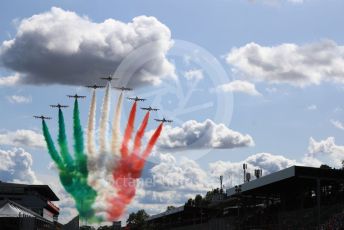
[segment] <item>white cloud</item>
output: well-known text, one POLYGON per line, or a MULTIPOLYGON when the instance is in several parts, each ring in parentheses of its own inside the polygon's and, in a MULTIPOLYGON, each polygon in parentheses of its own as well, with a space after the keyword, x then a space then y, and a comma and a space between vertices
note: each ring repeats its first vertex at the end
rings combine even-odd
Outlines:
POLYGON ((45 148, 45 144, 43 136, 39 133, 36 132, 32 130, 18 130, 14 131, 8 131, 0 133, 0 145, 14 146, 17 147, 26 147, 41 148, 45 148))
POLYGON ((4 150, 0 149, 0 178, 6 182, 25 183, 31 184, 34 183, 41 183, 37 179, 35 174, 32 169, 32 164, 33 162, 31 154, 27 152, 21 148, 14 148, 9 150, 4 150))
POLYGON ((177 127, 165 126, 157 144, 157 147, 163 149, 184 149, 217 148, 232 148, 252 146, 254 145, 254 141, 250 135, 240 133, 232 130, 227 127, 223 124, 215 124, 212 120, 208 119, 203 122, 198 122, 194 120, 190 120, 183 123, 181 127, 177 127))
POLYGON ((0 87, 3 86, 13 86, 17 84, 19 82, 20 78, 19 74, 16 74, 12 76, 0 77, 0 87))
POLYGON ((32 97, 30 96, 13 95, 12 95, 10 96, 7 97, 7 98, 10 103, 25 103, 23 104, 31 103, 32 101, 32 97))
POLYGON ((276 46, 269 47, 260 45, 255 43, 251 43, 239 48, 233 48, 228 55, 226 59, 228 63, 234 66, 245 77, 258 81, 265 81, 269 83, 285 83, 299 87, 304 87, 310 85, 318 85, 324 82, 344 83, 344 47, 337 44, 333 41, 328 40, 301 46, 294 44, 283 44, 276 46))
POLYGON ((0 48, 0 58, 3 65, 8 68, 23 74, 23 81, 32 84, 63 84, 72 85, 91 84, 98 80, 100 76, 104 76, 114 72, 120 64, 128 55, 133 58, 125 71, 134 71, 133 76, 123 75, 127 79, 121 79, 119 84, 129 81, 129 85, 136 86, 144 84, 159 84, 161 80, 174 75, 174 67, 166 58, 166 54, 172 45, 170 29, 153 17, 142 16, 136 17, 130 22, 126 23, 112 19, 108 19, 100 23, 93 22, 88 17, 80 16, 73 12, 64 10, 53 6, 50 11, 34 15, 21 21, 18 26, 17 33, 14 38, 3 42, 0 48), (140 50, 137 56, 133 57, 133 50, 140 50), (154 45, 142 49, 153 41, 154 45))
POLYGON ((307 110, 312 110, 310 111, 314 110, 317 110, 317 105, 313 104, 308 106, 307 105, 307 110))
POLYGON ((194 69, 192 70, 186 71, 184 75, 187 80, 192 81, 190 80, 198 81, 204 78, 203 73, 204 72, 200 69, 194 69))
POLYGON ((254 176, 254 169, 262 169, 264 175, 266 175, 283 169, 298 164, 295 160, 292 160, 280 155, 274 155, 270 153, 258 153, 248 157, 244 160, 239 162, 229 162, 219 161, 210 163, 209 167, 211 174, 216 177, 223 175, 227 184, 229 183, 232 186, 243 182, 243 175, 242 164, 245 163, 248 165, 248 170, 251 174, 251 178, 255 177, 254 176))
POLYGON ((329 121, 331 122, 333 126, 337 128, 337 129, 344 130, 344 124, 337 120, 333 120, 329 121))
POLYGON ((229 83, 218 86, 217 89, 218 91, 227 92, 236 92, 243 93, 254 96, 260 96, 261 94, 256 90, 255 85, 247 81, 237 80, 236 80, 229 83))
POLYGON ((321 153, 329 156, 333 163, 335 167, 340 167, 341 165, 342 160, 344 160, 344 146, 339 146, 335 144, 335 138, 333 137, 328 137, 327 139, 318 141, 314 140, 311 136, 309 143, 308 149, 311 156, 315 156, 317 154, 321 153))

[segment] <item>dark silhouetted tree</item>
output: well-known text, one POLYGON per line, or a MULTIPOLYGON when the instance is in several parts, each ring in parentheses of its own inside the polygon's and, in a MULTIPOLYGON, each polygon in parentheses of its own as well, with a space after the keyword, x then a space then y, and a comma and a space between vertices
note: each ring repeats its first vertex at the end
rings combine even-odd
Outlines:
POLYGON ((128 218, 127 220, 127 224, 130 229, 133 230, 142 230, 147 229, 147 225, 146 221, 149 216, 145 211, 146 210, 142 210, 144 209, 140 210, 135 213, 131 213, 128 218))

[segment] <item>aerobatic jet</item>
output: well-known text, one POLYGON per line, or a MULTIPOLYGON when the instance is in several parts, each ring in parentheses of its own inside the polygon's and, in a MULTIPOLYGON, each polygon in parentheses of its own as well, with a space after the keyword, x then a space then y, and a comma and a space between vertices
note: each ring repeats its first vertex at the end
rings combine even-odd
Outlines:
POLYGON ((34 118, 39 119, 46 120, 44 119, 49 119, 49 120, 53 118, 49 117, 47 117, 42 115, 40 116, 33 116, 34 118))
POLYGON ((156 121, 164 123, 166 122, 170 123, 174 121, 172 120, 168 120, 164 118, 162 119, 153 119, 156 121))
POLYGON ((78 99, 79 98, 86 98, 86 96, 81 96, 76 94, 74 95, 67 95, 67 97, 72 98, 78 99))
POLYGON ((123 91, 131 91, 132 89, 133 88, 122 87, 124 86, 120 87, 113 87, 113 88, 123 91))
POLYGON ((144 101, 147 99, 140 98, 136 96, 137 97, 132 98, 134 97, 128 97, 129 100, 138 101, 144 101))
POLYGON ((141 107, 142 110, 153 111, 157 111, 160 109, 154 108, 153 109, 150 105, 149 107, 141 107))
POLYGON ((50 107, 55 108, 60 108, 58 109, 70 107, 68 105, 64 105, 58 104, 56 105, 50 105, 50 107))
POLYGON ((96 89, 99 88, 103 88, 106 86, 99 86, 95 84, 93 85, 89 85, 85 87, 96 89))
POLYGON ((117 80, 120 78, 115 78, 110 75, 107 77, 101 77, 100 79, 109 81, 110 82, 113 80, 117 80))

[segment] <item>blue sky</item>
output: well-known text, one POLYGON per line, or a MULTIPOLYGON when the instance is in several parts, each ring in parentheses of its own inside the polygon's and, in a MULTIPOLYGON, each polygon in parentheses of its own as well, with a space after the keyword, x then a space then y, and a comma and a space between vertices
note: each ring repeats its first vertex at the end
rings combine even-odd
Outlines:
MULTIPOLYGON (((155 87, 150 84, 140 85, 132 95, 147 96, 153 106, 159 106, 162 110, 154 116, 168 116, 177 121, 171 127, 166 129, 157 154, 166 154, 182 164, 186 159, 197 163, 196 170, 215 174, 208 179, 216 186, 216 173, 233 173, 231 184, 236 174, 226 169, 216 171, 222 164, 234 169, 245 160, 252 160, 252 167, 262 167, 268 172, 296 163, 315 166, 322 162, 338 167, 340 158, 344 158, 344 109, 344 105, 340 98, 344 95, 343 80, 344 57, 343 34, 340 26, 344 19, 342 12, 344 2, 339 0, 323 1, 318 0, 290 1, 285 0, 249 1, 220 0, 156 1, 46 1, 1 1, 0 42, 18 38, 17 30, 23 19, 49 12, 56 6, 63 11, 70 11, 83 18, 99 24, 110 18, 125 23, 131 22, 133 18, 143 15, 154 17, 170 31, 170 36, 164 38, 175 43, 167 50, 162 50, 164 57, 174 68, 174 77, 161 78, 161 83, 155 87), (206 123, 215 130, 221 122, 228 128, 224 131, 215 132, 209 143, 182 146, 167 141, 172 138, 177 138, 173 133, 179 127, 185 128, 178 131, 178 137, 189 137, 197 132, 206 132, 205 123, 208 118, 214 123, 206 123), (187 129, 182 125, 191 120, 196 120, 201 130, 187 129), (180 112, 201 105, 205 108, 184 113, 180 112), (233 135, 228 129, 238 133, 239 143, 234 143, 233 135), (272 156, 282 155, 284 159, 271 157, 269 162, 269 155, 256 155, 260 153, 266 153, 272 156), (221 149, 213 138, 220 138, 221 149), (305 156, 309 157, 314 161, 305 161, 305 156), (259 164, 262 157, 265 164, 259 164), (288 76, 284 75, 287 68, 288 76)), ((77 92, 89 96, 91 91, 58 79, 39 82, 37 76, 33 76, 30 83, 0 83, 0 150, 7 153, 19 147, 31 154, 33 164, 29 167, 35 174, 37 180, 47 183, 47 174, 56 175, 48 167, 51 161, 44 147, 33 147, 31 142, 37 140, 23 135, 24 141, 17 140, 10 134, 20 130, 30 130, 40 135, 40 121, 32 119, 32 115, 42 113, 56 118, 56 112, 47 106, 53 103, 72 103, 65 95, 77 92)), ((0 80, 18 73, 23 77, 29 73, 24 67, 15 68, 5 62, 11 58, 22 60, 12 51, 1 55, 0 80)), ((147 202, 143 191, 128 210, 144 207, 152 213, 160 211, 153 202, 147 202)), ((89 97, 81 105, 82 122, 86 125, 89 102, 89 97)), ((204 192, 208 188, 196 186, 188 195, 204 192)), ((48 122, 53 133, 57 130, 54 119, 48 122)), ((150 159, 157 164, 163 164, 162 156, 150 159)), ((161 198, 156 204, 161 202, 167 206, 171 201, 161 198)), ((71 121, 72 112, 66 110, 65 117, 71 121)), ((165 194, 173 193, 179 188, 168 188, 165 194)), ((97 97, 100 106, 103 92, 97 97)), ((129 103, 125 103, 125 115, 129 108, 129 103)), ((152 122, 148 128, 153 129, 156 125, 152 122)), ((14 180, 19 178, 0 178, 4 180, 14 180)), ((94 76, 94 82, 99 82, 98 76, 94 76)), ((15 168, 26 172, 30 169, 15 168)), ((113 103, 117 94, 113 93, 113 103)), ((51 39, 57 39, 58 33, 51 39)), ((176 163, 175 168, 182 167, 176 163)))

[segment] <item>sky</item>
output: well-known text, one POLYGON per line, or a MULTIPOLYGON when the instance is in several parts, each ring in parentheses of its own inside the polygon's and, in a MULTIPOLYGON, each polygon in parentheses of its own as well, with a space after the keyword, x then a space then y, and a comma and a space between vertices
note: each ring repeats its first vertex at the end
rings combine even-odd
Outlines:
MULTIPOLYGON (((77 93, 88 97, 80 102, 81 118, 85 128, 87 122, 91 91, 83 86, 96 83, 104 83, 99 78, 110 74, 121 79, 112 85, 126 85, 136 89, 125 96, 138 96, 148 98, 142 105, 161 108, 152 117, 172 119, 173 124, 166 124, 158 142, 146 165, 143 176, 154 180, 154 186, 139 185, 137 195, 124 216, 123 221, 128 213, 144 207, 149 214, 155 214, 165 210, 168 205, 182 205, 188 198, 218 187, 219 175, 224 175, 226 188, 242 182, 241 164, 246 161, 251 172, 257 168, 262 168, 265 175, 293 165, 301 165, 319 167, 322 163, 339 168, 344 157, 344 105, 340 99, 344 94, 344 37, 340 26, 344 19, 342 12, 344 2, 339 0, 322 1, 318 0, 244 0, 132 1, 89 1, 1 1, 0 30, 0 180, 16 182, 49 184, 62 199, 58 204, 61 208, 61 221, 66 222, 76 211, 72 200, 58 182, 58 175, 49 156, 43 139, 39 120, 34 120, 32 116, 42 114, 57 118, 57 111, 48 107, 52 103, 72 104, 66 95, 77 93)), ((121 123, 124 128, 131 103, 125 100, 121 123)), ((56 118, 48 122, 52 134, 57 136, 56 118)), ((65 109, 66 121, 72 121, 72 111, 65 109)), ((104 92, 99 90, 97 104, 101 104, 104 92)), ((158 125, 151 120, 147 129, 152 130, 158 125)), ((112 90, 112 103, 118 96, 118 92, 112 90)), ((72 127, 72 122, 66 122, 69 131, 72 127)), ((139 112, 138 117, 143 118, 143 112, 139 112)))

